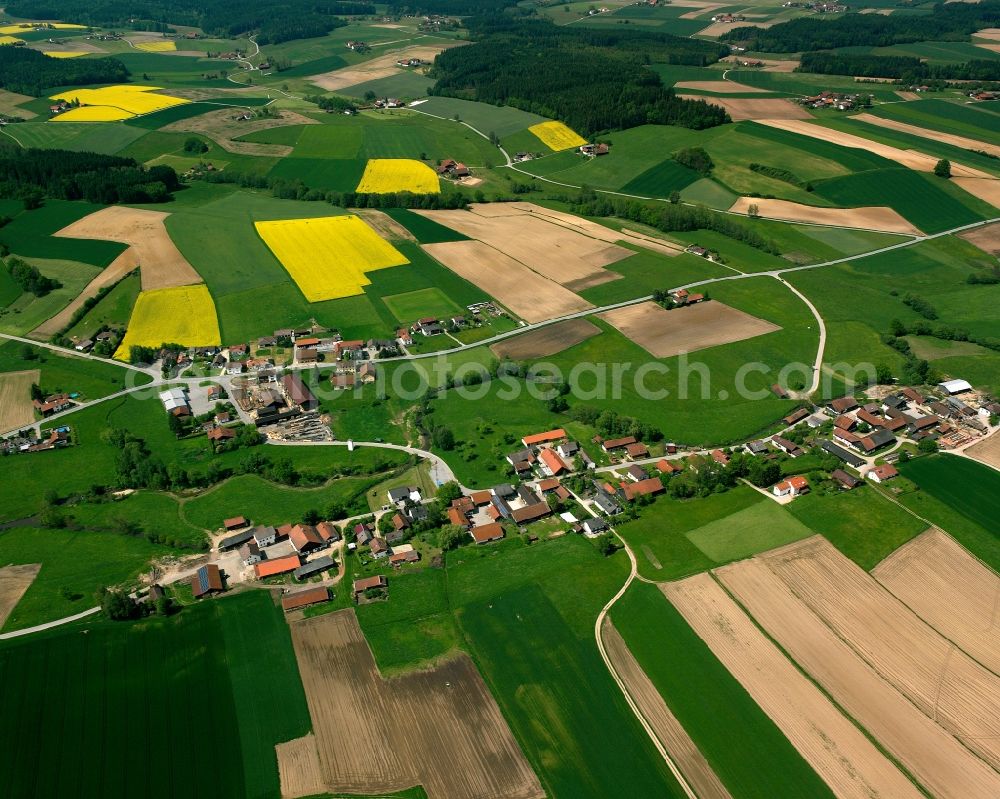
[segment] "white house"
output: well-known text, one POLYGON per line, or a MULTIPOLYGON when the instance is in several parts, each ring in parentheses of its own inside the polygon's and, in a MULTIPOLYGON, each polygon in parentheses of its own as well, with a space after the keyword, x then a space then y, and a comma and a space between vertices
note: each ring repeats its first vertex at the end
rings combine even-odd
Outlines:
POLYGON ((773 494, 778 497, 793 496, 797 496, 808 492, 809 486, 807 479, 802 476, 795 476, 778 483, 772 488, 773 494))

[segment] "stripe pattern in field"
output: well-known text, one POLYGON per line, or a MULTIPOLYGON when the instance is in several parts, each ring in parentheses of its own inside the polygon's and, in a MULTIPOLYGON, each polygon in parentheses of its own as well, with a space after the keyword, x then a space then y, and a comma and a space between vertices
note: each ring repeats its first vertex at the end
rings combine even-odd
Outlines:
POLYGON ((36 369, 13 372, 0 373, 0 431, 5 431, 33 424, 35 419, 34 414, 34 408, 31 398, 31 386, 40 384, 40 371, 36 369))
POLYGON ((759 629, 709 573, 661 586, 665 595, 764 711, 782 730, 792 744, 838 797, 868 799, 875 796, 917 799, 922 794, 829 699, 799 671, 759 629))
POLYGON ((355 215, 256 222, 255 227, 262 239, 289 274, 309 303, 363 294, 363 287, 371 284, 367 272, 408 264, 408 260, 361 219, 355 215))
POLYGON ((942 635, 956 644, 995 674, 1000 674, 1000 635, 998 631, 1000 600, 1000 576, 974 557, 949 536, 938 529, 932 529, 898 549, 875 568, 872 574, 884 587, 942 635))
POLYGON ((725 588, 794 662, 822 687, 839 706, 874 738, 933 795, 945 799, 986 799, 997 796, 1000 789, 1000 775, 966 748, 943 727, 927 716, 881 677, 871 665, 823 622, 769 566, 769 556, 798 547, 784 549, 717 569, 715 575, 725 588))
POLYGON ((517 745, 497 705, 468 656, 461 656, 432 669, 385 680, 380 674, 352 610, 345 610, 291 624, 292 638, 313 723, 321 773, 328 791, 335 793, 377 794, 422 785, 431 799, 535 799, 545 795, 539 782, 517 745))

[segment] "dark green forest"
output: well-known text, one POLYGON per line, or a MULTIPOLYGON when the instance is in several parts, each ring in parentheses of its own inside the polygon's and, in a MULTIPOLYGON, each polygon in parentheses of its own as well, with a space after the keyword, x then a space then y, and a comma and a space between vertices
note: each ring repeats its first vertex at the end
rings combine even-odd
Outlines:
POLYGON ((1000 60, 979 59, 957 64, 929 64, 914 57, 850 54, 831 52, 813 52, 802 54, 801 64, 797 71, 813 73, 865 77, 896 78, 908 83, 942 80, 1000 81, 1000 60))
POLYGON ((45 56, 42 52, 22 47, 0 46, 0 88, 23 94, 38 96, 55 87, 71 85, 76 86, 111 83, 121 83, 127 80, 129 72, 122 62, 115 58, 55 59, 45 56))
POLYGON ((101 154, 51 149, 20 149, 14 145, 0 145, 0 197, 29 199, 39 195, 51 198, 69 200, 85 200, 99 204, 166 202, 180 185, 176 172, 169 166, 143 167, 132 159, 101 154))
POLYGON ((369 3, 332 0, 276 0, 272 3, 260 3, 252 0, 78 0, 20 0, 6 7, 7 14, 27 19, 67 19, 84 24, 146 30, 167 30, 170 25, 200 26, 208 35, 237 36, 253 31, 259 31, 259 42, 272 44, 293 39, 322 36, 345 23, 337 15, 375 14, 375 7, 369 3))
POLYGON ((602 131, 628 128, 647 123, 679 125, 701 130, 729 121, 723 109, 704 102, 678 99, 646 65, 653 63, 700 65, 713 63, 729 51, 726 46, 659 33, 608 31, 558 27, 547 21, 495 17, 467 22, 475 44, 449 50, 438 56, 430 75, 438 80, 430 93, 514 107, 564 121, 585 136, 602 131))
POLYGON ((745 43, 750 51, 785 53, 822 50, 853 46, 873 46, 882 47, 906 43, 935 40, 968 41, 971 33, 982 28, 993 27, 1000 23, 1000 2, 962 3, 936 4, 929 15, 875 15, 848 13, 833 21, 818 17, 802 17, 764 29, 756 26, 738 27, 720 37, 721 41, 745 43))

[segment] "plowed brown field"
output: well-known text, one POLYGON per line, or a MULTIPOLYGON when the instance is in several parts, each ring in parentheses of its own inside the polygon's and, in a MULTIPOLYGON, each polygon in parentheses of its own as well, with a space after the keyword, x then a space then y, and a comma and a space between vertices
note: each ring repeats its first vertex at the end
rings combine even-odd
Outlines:
POLYGON ((489 347, 498 357, 519 360, 545 357, 562 351, 600 333, 600 328, 585 319, 571 319, 495 343, 489 347))
POLYGON ((292 638, 313 723, 322 777, 328 791, 374 795, 421 784, 432 799, 534 799, 545 794, 471 660, 463 655, 432 669, 386 680, 381 677, 352 610, 347 610, 293 623, 292 638))
POLYGON ((0 628, 4 625, 9 615, 29 587, 41 568, 41 564, 27 564, 25 565, 13 565, 0 568, 0 628))

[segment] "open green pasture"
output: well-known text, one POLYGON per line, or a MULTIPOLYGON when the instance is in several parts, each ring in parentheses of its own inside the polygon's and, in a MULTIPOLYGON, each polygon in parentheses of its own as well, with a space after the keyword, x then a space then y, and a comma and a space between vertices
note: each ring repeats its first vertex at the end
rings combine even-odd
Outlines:
POLYGON ((747 557, 809 536, 813 533, 784 507, 772 501, 761 501, 750 507, 717 521, 709 523, 687 533, 689 540, 715 562, 721 564, 747 557))
POLYGON ((406 323, 424 317, 434 316, 438 318, 461 313, 462 309, 437 288, 432 287, 383 297, 383 301, 399 322, 406 323))
POLYGON ((431 97, 415 108, 419 112, 453 120, 457 114, 458 119, 471 125, 484 133, 493 133, 502 138, 544 121, 545 117, 518 109, 505 106, 501 107, 479 102, 437 96, 431 97))
POLYGON ((79 394, 82 400, 93 400, 121 390, 128 385, 140 385, 151 381, 148 376, 128 371, 115 365, 68 355, 63 355, 43 348, 8 340, 0 343, 0 372, 10 372, 37 369, 41 372, 40 386, 45 394, 62 393, 79 394))
POLYGON ((983 112, 979 107, 938 99, 928 99, 919 101, 877 106, 869 112, 880 117, 943 132, 1000 144, 1000 116, 983 112))
POLYGON ((82 262, 101 267, 108 266, 127 246, 116 242, 53 237, 54 233, 87 215, 99 210, 104 206, 76 201, 46 200, 41 208, 31 211, 22 210, 13 214, 12 222, 0 229, 0 241, 6 244, 14 254, 26 258, 39 258, 82 262))
POLYGON ((150 792, 166 797, 190 795, 192 780, 218 796, 262 799, 279 794, 275 743, 304 735, 311 724, 286 624, 266 593, 255 592, 187 608, 174 618, 154 618, 135 623, 98 622, 82 630, 73 628, 0 644, 0 704, 6 709, 1 760, 10 797, 49 795, 131 795, 150 792), (45 768, 46 757, 59 757, 59 769, 45 768), (77 731, 52 737, 52 729, 77 731), (186 764, 183 776, 173 767, 179 762, 186 764), (108 741, 128 742, 113 747, 108 741))
POLYGON ((17 126, 15 131, 5 131, 24 148, 60 149, 84 152, 95 152, 103 154, 116 154, 137 139, 145 135, 145 131, 118 122, 98 123, 47 122, 38 119, 17 126))
POLYGON ((670 709, 731 794, 746 799, 773 799, 777 797, 833 797, 832 792, 795 749, 777 726, 761 709, 655 586, 636 582, 612 609, 610 618, 670 709))
POLYGON ((86 285, 102 271, 98 267, 74 261, 55 260, 36 258, 26 258, 28 262, 37 268, 45 276, 58 280, 61 285, 41 298, 26 291, 0 312, 0 331, 10 334, 25 335, 57 313, 80 294, 86 285))
POLYGON ((141 277, 136 273, 125 278, 117 284, 74 326, 68 331, 67 336, 83 339, 92 337, 102 325, 113 325, 126 326, 141 288, 141 277))
MULTIPOLYGON (((807 73, 789 72, 768 72, 757 69, 738 69, 729 71, 727 78, 738 83, 763 89, 781 94, 814 96, 824 90, 851 92, 858 92, 858 84, 849 76, 815 75, 807 73)), ((900 99, 890 86, 884 86, 877 84, 865 84, 863 88, 866 93, 874 95, 875 99, 881 101, 896 101, 900 99)))

